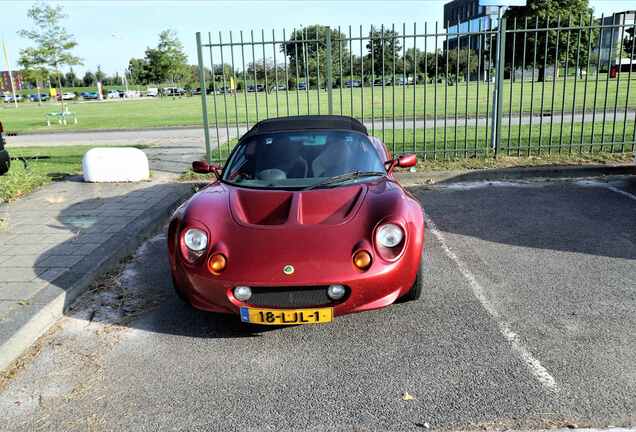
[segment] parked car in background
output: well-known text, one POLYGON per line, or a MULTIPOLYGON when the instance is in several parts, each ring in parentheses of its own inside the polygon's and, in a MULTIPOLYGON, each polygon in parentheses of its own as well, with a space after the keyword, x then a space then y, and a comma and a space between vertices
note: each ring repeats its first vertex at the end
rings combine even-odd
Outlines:
POLYGON ((66 101, 70 100, 74 100, 77 96, 75 93, 71 92, 64 92, 64 93, 60 95, 59 93, 56 97, 56 98, 58 101, 62 100, 66 101))
POLYGON ((30 94, 29 97, 30 101, 35 102, 42 102, 50 100, 48 95, 44 93, 39 94, 35 93, 37 94, 30 94))
POLYGON ((3 97, 4 102, 7 103, 13 103, 14 101, 21 102, 23 101, 23 99, 22 95, 18 94, 15 95, 15 100, 14 97, 12 94, 5 94, 3 97))
POLYGON ((362 86, 362 82, 359 80, 348 80, 346 81, 345 82, 345 87, 350 88, 354 88, 360 87, 362 86))
POLYGON ((7 173, 10 167, 10 157, 8 152, 5 148, 5 142, 3 136, 3 126, 0 121, 0 175, 7 173))
POLYGON ((401 86, 408 85, 412 85, 414 84, 414 80, 413 77, 401 77, 397 78, 397 85, 403 85, 401 86))
POLYGON ((379 79, 375 79, 373 82, 373 86, 380 86, 385 85, 383 86, 388 86, 392 85, 392 83, 391 79, 383 79, 385 80, 379 79))
POLYGON ((95 100, 99 99, 97 92, 85 92, 81 95, 84 100, 95 100))
POLYGON ((120 94, 119 91, 115 90, 109 90, 106 96, 109 99, 118 99, 120 98, 120 94))
POLYGON ((183 96, 187 93, 186 92, 183 88, 173 87, 166 87, 161 89, 161 94, 165 96, 183 96))
POLYGON ((265 88, 263 84, 255 84, 257 85, 252 84, 247 86, 247 92, 262 92, 266 89, 265 88))
POLYGON ((285 91, 287 90, 287 86, 284 84, 277 84, 279 85, 274 85, 271 90, 274 91, 285 91))
POLYGON ((158 88, 154 88, 148 87, 145 94, 148 97, 156 97, 159 95, 159 91, 158 88))
POLYGON ((299 82, 297 85, 297 89, 300 90, 307 90, 307 84, 304 82, 299 82))

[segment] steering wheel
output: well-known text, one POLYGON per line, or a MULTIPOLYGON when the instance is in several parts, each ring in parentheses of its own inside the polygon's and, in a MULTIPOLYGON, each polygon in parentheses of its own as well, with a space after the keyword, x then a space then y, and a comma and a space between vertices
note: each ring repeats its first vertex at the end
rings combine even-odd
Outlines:
POLYGON ((285 180, 287 177, 286 173, 282 170, 274 168, 270 169, 266 169, 258 172, 256 177, 260 180, 271 181, 285 180))

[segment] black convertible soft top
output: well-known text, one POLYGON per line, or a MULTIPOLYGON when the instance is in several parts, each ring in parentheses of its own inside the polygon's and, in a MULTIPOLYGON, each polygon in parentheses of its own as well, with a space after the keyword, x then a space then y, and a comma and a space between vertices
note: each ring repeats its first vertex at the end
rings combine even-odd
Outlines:
POLYGON ((351 117, 334 115, 309 115, 305 116, 296 116, 272 118, 260 121, 241 137, 242 140, 255 135, 285 131, 314 130, 350 130, 362 133, 368 135, 367 128, 359 121, 351 117))

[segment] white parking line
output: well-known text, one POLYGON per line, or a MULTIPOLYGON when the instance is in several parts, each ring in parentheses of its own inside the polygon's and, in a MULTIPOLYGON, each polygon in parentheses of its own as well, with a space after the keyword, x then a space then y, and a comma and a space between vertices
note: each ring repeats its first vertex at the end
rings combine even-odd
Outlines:
POLYGON ((600 187, 605 188, 625 196, 633 200, 636 200, 636 195, 633 194, 610 185, 604 182, 599 181, 595 180, 580 180, 575 183, 580 186, 591 187, 600 187))
POLYGON ((435 224, 426 213, 424 218, 432 235, 439 241, 444 252, 457 266, 462 274, 469 283, 475 296, 484 308, 497 324, 500 332, 510 344, 513 351, 521 358, 528 368, 531 374, 548 390, 556 393, 559 389, 554 378, 541 364, 523 344, 518 336, 510 327, 506 321, 497 311, 487 298, 484 289, 479 283, 469 269, 449 247, 446 242, 444 235, 440 232, 435 224))
POLYGON ((606 185, 607 188, 615 192, 623 195, 631 199, 636 201, 636 195, 634 195, 630 193, 615 187, 614 186, 606 185))

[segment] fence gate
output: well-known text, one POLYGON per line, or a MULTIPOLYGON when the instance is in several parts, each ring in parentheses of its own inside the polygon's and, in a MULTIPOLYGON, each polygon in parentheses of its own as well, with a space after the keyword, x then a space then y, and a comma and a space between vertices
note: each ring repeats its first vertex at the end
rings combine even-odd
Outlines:
POLYGON ((416 152, 422 159, 447 159, 603 151, 618 152, 633 151, 636 140, 636 99, 632 87, 634 63, 634 21, 610 22, 604 17, 581 16, 546 20, 505 18, 495 19, 483 18, 471 23, 438 25, 382 26, 335 28, 315 26, 291 30, 208 34, 196 33, 203 120, 208 158, 212 161, 224 161, 239 137, 259 120, 272 117, 330 113, 352 116, 365 122, 371 134, 382 139, 394 153, 416 152))

